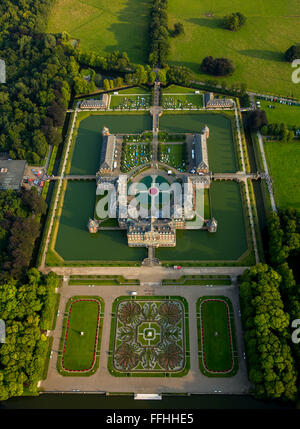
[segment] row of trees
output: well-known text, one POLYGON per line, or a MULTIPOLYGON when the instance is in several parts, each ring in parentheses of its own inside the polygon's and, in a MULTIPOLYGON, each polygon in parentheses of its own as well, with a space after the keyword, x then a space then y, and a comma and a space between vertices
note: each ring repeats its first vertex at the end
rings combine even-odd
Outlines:
POLYGON ((149 63, 152 67, 162 67, 166 65, 166 63, 170 47, 169 38, 168 19, 167 12, 168 4, 168 0, 154 0, 153 3, 151 13, 149 31, 150 42, 149 63))
MULTIPOLYGON (((281 276, 280 290, 283 300, 285 310, 290 314, 290 320, 300 319, 300 288, 299 284, 300 274, 299 262, 300 252, 300 212, 295 209, 280 210, 278 214, 272 213, 269 218, 268 223, 269 249, 269 262, 277 271, 281 276)), ((299 344, 293 344, 291 345, 298 368, 300 368, 300 349, 299 344)), ((300 376, 300 372, 298 375, 298 386, 299 384, 300 376)))
POLYGON ((58 278, 54 273, 44 276, 34 268, 29 270, 23 282, 10 279, 0 284, 0 314, 6 325, 6 341, 0 348, 0 400, 5 400, 13 396, 21 396, 25 389, 32 394, 37 393, 37 382, 41 379, 47 351, 47 343, 46 330, 51 328, 51 324, 55 302, 55 289, 58 285, 58 278))
POLYGON ((268 265, 259 264, 245 271, 242 277, 242 284, 240 288, 240 294, 242 313, 242 318, 247 354, 249 377, 250 381, 255 385, 255 394, 259 398, 295 400, 297 391, 296 383, 297 379, 297 373, 290 343, 290 334, 289 330, 290 320, 289 314, 284 309, 284 304, 280 292, 281 276, 268 265))
POLYGON ((2 269, 0 276, 0 281, 12 275, 16 278, 21 278, 29 265, 31 260, 35 242, 40 232, 40 225, 37 219, 46 212, 47 206, 43 198, 37 193, 35 189, 28 191, 24 191, 20 194, 12 190, 0 191, 0 261, 2 269))
POLYGON ((261 128, 261 133, 266 136, 270 136, 279 138, 282 142, 289 142, 293 139, 295 134, 293 130, 289 130, 286 124, 284 123, 272 123, 267 125, 266 125, 261 128))

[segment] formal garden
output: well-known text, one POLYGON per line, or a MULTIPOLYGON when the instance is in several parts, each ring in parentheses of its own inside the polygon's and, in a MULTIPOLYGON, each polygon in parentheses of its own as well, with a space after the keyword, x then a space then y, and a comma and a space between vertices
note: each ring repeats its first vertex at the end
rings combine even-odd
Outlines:
POLYGON ((60 374, 66 376, 89 376, 94 374, 98 367, 99 363, 102 328, 104 312, 104 302, 99 296, 74 296, 68 301, 64 315, 62 335, 60 343, 59 352, 57 363, 57 368, 60 374))
POLYGON ((108 363, 108 369, 113 376, 158 376, 162 377, 171 376, 183 376, 188 373, 190 364, 189 357, 188 324, 188 305, 185 299, 177 296, 171 297, 164 296, 140 297, 131 298, 125 297, 119 297, 113 303, 111 332, 110 339, 110 349, 108 363))
POLYGON ((231 302, 226 296, 206 296, 198 299, 197 304, 198 347, 199 359, 199 366, 202 373, 209 377, 230 377, 236 374, 238 367, 238 361, 236 345, 233 307, 231 302))

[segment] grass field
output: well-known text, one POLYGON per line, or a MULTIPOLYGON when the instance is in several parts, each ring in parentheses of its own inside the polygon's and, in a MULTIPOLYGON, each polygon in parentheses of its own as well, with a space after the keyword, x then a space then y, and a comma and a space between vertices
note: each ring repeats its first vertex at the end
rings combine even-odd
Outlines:
POLYGON ((285 208, 292 207, 300 209, 300 189, 299 185, 300 169, 300 165, 299 161, 300 157, 300 140, 296 140, 289 143, 283 143, 279 141, 269 141, 264 143, 268 163, 273 180, 276 204, 281 208, 285 208))
POLYGON ((186 133, 201 132, 203 126, 207 124, 210 130, 210 136, 207 142, 209 163, 211 171, 216 172, 234 172, 237 170, 236 163, 236 159, 232 133, 231 120, 220 114, 196 113, 191 113, 183 114, 164 114, 160 119, 160 129, 172 133, 186 133))
POLYGON ((74 151, 71 164, 70 174, 94 174, 98 171, 100 164, 100 158, 102 137, 101 133, 103 126, 108 127, 111 133, 138 133, 143 131, 152 129, 152 122, 150 114, 125 115, 123 114, 114 113, 113 115, 106 114, 102 115, 91 115, 80 122, 76 139, 74 151))
POLYGON ((58 33, 66 30, 74 39, 80 40, 80 47, 84 49, 92 50, 100 54, 116 51, 126 51, 133 62, 140 63, 145 62, 147 58, 148 40, 148 29, 151 3, 150 0, 114 0, 114 2, 106 0, 56 0, 50 15, 47 28, 48 32, 58 33))
POLYGON ((173 0, 169 5, 169 25, 171 29, 175 22, 182 22, 185 29, 185 34, 171 40, 170 63, 184 65, 193 69, 201 80, 213 78, 200 73, 200 65, 204 57, 208 55, 215 57, 228 57, 235 63, 236 69, 232 77, 226 79, 227 83, 244 82, 248 84, 249 89, 289 96, 293 95, 300 98, 300 85, 295 85, 291 79, 292 68, 289 63, 284 62, 284 52, 293 44, 298 44, 300 39, 300 28, 299 24, 300 6, 298 0, 291 0, 287 2, 283 0, 269 0, 250 2, 246 2, 239 0, 191 0, 187 2, 183 0, 173 0), (220 27, 223 16, 234 11, 241 11, 247 18, 246 24, 240 31, 232 32, 220 27))
POLYGON ((198 325, 199 362, 201 371, 208 376, 233 376, 237 369, 237 364, 234 358, 234 349, 235 341, 234 337, 233 320, 230 316, 232 312, 232 305, 229 299, 221 296, 219 297, 207 296, 199 299, 197 303, 198 325))
POLYGON ((262 100, 260 100, 261 106, 261 110, 265 110, 267 115, 268 121, 270 123, 276 123, 274 122, 284 123, 288 126, 296 126, 300 129, 300 106, 292 106, 284 104, 281 104, 277 102, 273 102, 262 100), (275 108, 267 107, 270 105, 274 106, 275 108))
POLYGON ((170 94, 189 93, 195 93, 195 89, 184 87, 176 85, 171 85, 166 88, 163 89, 163 94, 170 94))
POLYGON ((150 96, 148 95, 112 95, 111 97, 110 106, 108 106, 112 109, 114 108, 121 109, 145 109, 150 107, 150 96))
POLYGON ((181 109, 179 108, 185 109, 202 108, 203 106, 203 95, 201 94, 185 94, 177 95, 165 94, 167 95, 163 95, 162 102, 162 107, 165 109, 181 109))
POLYGON ((159 143, 159 161, 167 164, 181 171, 186 171, 186 147, 185 143, 175 143, 171 144, 159 143))
POLYGON ((151 160, 151 152, 150 154, 151 148, 149 143, 144 144, 143 142, 138 144, 126 144, 125 147, 123 146, 121 165, 121 172, 127 172, 139 165, 147 163, 151 160))
POLYGON ((92 299, 74 301, 69 311, 67 330, 64 344, 63 361, 63 367, 65 370, 84 371, 91 369, 94 363, 94 359, 96 344, 96 339, 98 342, 99 329, 98 325, 100 318, 101 307, 100 302, 92 299), (80 335, 82 331, 84 334, 80 335))

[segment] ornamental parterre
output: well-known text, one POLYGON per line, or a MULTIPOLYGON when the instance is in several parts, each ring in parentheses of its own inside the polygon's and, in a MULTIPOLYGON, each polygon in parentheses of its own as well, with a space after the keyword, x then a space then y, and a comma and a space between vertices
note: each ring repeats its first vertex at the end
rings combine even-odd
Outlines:
POLYGON ((115 320, 115 327, 113 357, 113 366, 116 371, 125 372, 181 372, 185 367, 186 358, 185 341, 185 313, 183 303, 176 299, 144 300, 122 300, 117 306, 115 320))

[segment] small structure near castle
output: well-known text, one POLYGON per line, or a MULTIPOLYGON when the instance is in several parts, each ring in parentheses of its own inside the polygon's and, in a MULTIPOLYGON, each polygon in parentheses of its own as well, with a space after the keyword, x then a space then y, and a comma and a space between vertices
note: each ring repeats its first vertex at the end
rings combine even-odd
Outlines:
POLYGON ((205 106, 208 109, 214 109, 231 108, 234 106, 234 102, 232 99, 226 98, 214 98, 214 93, 212 92, 208 92, 204 94, 205 106))
POLYGON ((88 229, 90 233, 97 233, 98 231, 98 224, 95 220, 90 218, 88 222, 88 229))
POLYGON ((213 217, 208 221, 206 226, 208 231, 212 233, 216 232, 217 230, 217 226, 218 224, 215 218, 213 217))

